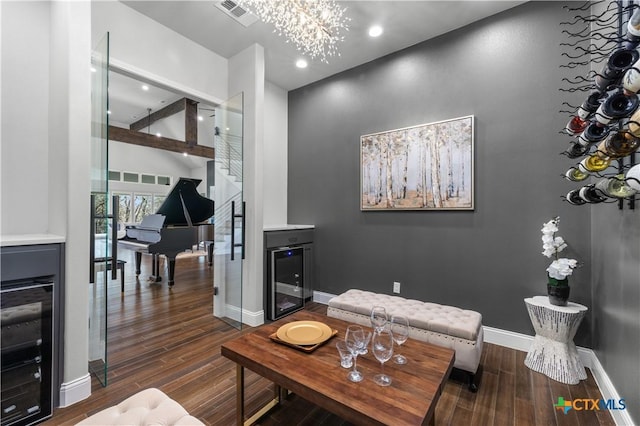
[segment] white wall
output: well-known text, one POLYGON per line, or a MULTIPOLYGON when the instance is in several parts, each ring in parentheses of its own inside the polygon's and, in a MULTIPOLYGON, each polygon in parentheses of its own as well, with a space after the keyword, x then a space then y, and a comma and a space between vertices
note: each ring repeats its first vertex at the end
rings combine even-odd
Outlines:
POLYGON ((92 39, 94 45, 106 32, 110 32, 110 56, 113 62, 120 62, 131 66, 174 86, 194 92, 201 92, 217 99, 219 103, 228 98, 227 85, 227 59, 210 51, 136 11, 117 1, 92 1, 92 39))
POLYGON ((192 173, 191 168, 183 158, 182 154, 156 149, 148 148, 136 145, 114 141, 110 141, 110 147, 109 170, 136 172, 157 175, 164 175, 176 177, 191 177, 192 173))
POLYGON ((126 143, 110 141, 109 154, 109 169, 114 171, 140 173, 163 176, 168 176, 172 178, 172 185, 167 186, 141 183, 136 183, 117 181, 109 181, 109 189, 110 193, 119 192, 146 194, 167 194, 180 177, 200 179, 202 181, 196 190, 202 194, 207 194, 206 179, 206 163, 208 159, 199 157, 185 157, 181 154, 158 149, 154 149, 126 143))
POLYGON ((1 97, 2 108, 1 125, 1 192, 2 212, 0 226, 0 234, 5 235, 36 233, 46 233, 49 227, 48 220, 49 216, 48 201, 49 186, 48 171, 49 145, 48 119, 49 115, 49 60, 50 2, 2 2, 2 21, 0 27, 2 42, 0 51, 2 56, 1 97))
POLYGON ((268 81, 265 86, 264 129, 263 174, 264 172, 263 188, 264 210, 264 226, 269 226, 287 224, 287 177, 288 169, 287 165, 288 133, 288 92, 268 81))
MULTIPOLYGON (((3 2, 2 26, 2 154, 2 235, 44 233, 63 235, 65 239, 65 306, 64 373, 62 379, 65 384, 81 379, 82 385, 75 389, 78 400, 90 395, 90 381, 82 379, 88 377, 87 320, 88 226, 77 226, 81 223, 88 224, 89 165, 91 112, 90 57, 90 2, 56 2, 3 2)), ((68 400, 61 395, 62 405, 68 400)))

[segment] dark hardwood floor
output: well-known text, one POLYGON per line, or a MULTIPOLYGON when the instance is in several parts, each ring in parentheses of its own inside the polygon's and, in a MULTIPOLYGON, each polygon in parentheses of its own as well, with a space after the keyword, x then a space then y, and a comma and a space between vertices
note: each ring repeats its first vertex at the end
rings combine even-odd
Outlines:
MULTIPOLYGON (((188 256, 177 260, 174 289, 168 289, 166 282, 149 284, 143 277, 137 282, 134 272, 133 254, 124 250, 119 257, 127 261, 125 294, 121 294, 119 279, 110 283, 108 301, 108 387, 102 387, 94 377, 92 395, 87 399, 69 407, 56 409, 53 418, 43 424, 52 425, 73 424, 146 388, 157 387, 184 406, 189 413, 210 425, 233 425, 235 420, 235 364, 220 355, 220 344, 250 330, 248 326, 241 332, 212 316, 212 268, 207 266, 206 257, 188 256)), ((561 384, 528 369, 524 364, 525 353, 486 343, 481 362, 484 369, 479 391, 475 394, 468 391, 465 384, 454 379, 448 380, 436 410, 436 425, 614 425, 611 415, 605 411, 569 411, 566 415, 552 407, 560 395, 567 399, 602 398, 589 370, 588 379, 575 386, 561 384)), ((261 419, 260 425, 345 425, 342 420, 292 394, 288 400, 261 419)), ((246 379, 247 414, 254 412, 273 396, 272 384, 247 370, 246 379)), ((310 302, 305 308, 326 314, 326 306, 310 302)), ((143 274, 150 270, 150 265, 143 263, 143 274)), ((362 386, 375 386, 369 379, 362 386)))

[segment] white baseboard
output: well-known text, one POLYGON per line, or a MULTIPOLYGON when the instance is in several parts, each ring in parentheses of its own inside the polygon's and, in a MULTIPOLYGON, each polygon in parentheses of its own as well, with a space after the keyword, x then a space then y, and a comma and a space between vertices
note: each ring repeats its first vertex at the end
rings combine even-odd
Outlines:
POLYGON ((244 309, 241 310, 239 307, 233 305, 227 304, 225 307, 226 316, 236 321, 240 322, 240 320, 244 324, 254 327, 264 324, 264 311, 262 310, 255 312, 244 309))
MULTIPOLYGON (((484 340, 485 342, 513 349, 527 352, 532 344, 534 337, 532 336, 491 327, 483 326, 484 332, 484 340)), ((591 369, 592 367, 592 362, 595 355, 591 349, 581 347, 577 347, 578 353, 584 366, 591 369)))
POLYGON ((242 322, 247 325, 254 327, 260 326, 260 325, 264 324, 264 311, 262 310, 255 312, 243 310, 242 322))
MULTIPOLYGON (((618 401, 620 396, 614 386, 596 355, 591 349, 582 347, 577 347, 579 356, 585 367, 589 368, 604 399, 611 399, 618 401)), ((483 326, 484 336, 485 342, 509 348, 526 352, 529 350, 534 338, 533 336, 487 326, 483 326)), ((612 416, 616 425, 625 426, 634 424, 627 410, 609 410, 612 416)), ((328 304, 329 300, 336 296, 333 294, 314 291, 313 301, 323 304, 328 304)))
POLYGON ((324 304, 328 304, 329 300, 334 297, 336 296, 336 295, 328 293, 316 291, 314 291, 313 294, 313 301, 319 303, 324 304))
POLYGON ((79 378, 61 384, 59 396, 59 407, 66 407, 88 398, 91 394, 91 377, 89 373, 79 378))
MULTIPOLYGON (((592 357, 590 370, 602 395, 605 400, 611 399, 617 401, 621 399, 621 397, 617 391, 595 353, 591 350, 589 350, 592 357)), ((629 412, 626 410, 609 410, 610 415, 611 414, 616 425, 622 426, 626 426, 635 424, 630 416, 629 412)))

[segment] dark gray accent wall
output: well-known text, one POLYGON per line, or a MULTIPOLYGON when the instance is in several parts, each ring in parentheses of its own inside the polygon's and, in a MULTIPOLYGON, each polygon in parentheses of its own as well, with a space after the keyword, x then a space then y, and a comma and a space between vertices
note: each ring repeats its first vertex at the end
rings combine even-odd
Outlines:
MULTIPOLYGON (((559 177, 572 163, 558 153, 564 150, 569 138, 560 134, 569 117, 558 113, 564 99, 580 104, 583 94, 570 99, 558 90, 562 78, 559 22, 568 17, 560 2, 532 2, 289 93, 289 137, 288 222, 315 224, 315 290, 338 294, 352 287, 391 294, 393 281, 402 282, 401 296, 477 310, 483 315, 483 325, 533 335, 533 329, 522 299, 546 293, 546 268, 550 261, 541 254, 541 226, 556 214, 561 216, 560 234, 571 244, 571 253, 587 264, 590 259, 590 207, 573 207, 560 198, 576 185, 559 177), (361 212, 359 201, 359 136, 366 134, 473 114, 475 119, 475 211, 361 212)), ((571 300, 591 307, 590 268, 580 268, 571 278, 572 287, 571 300)), ((576 337, 578 345, 591 346, 590 311, 576 337)))
POLYGON ((592 206, 592 245, 593 319, 592 323, 593 349, 621 397, 625 399, 628 411, 637 424, 640 419, 640 210, 640 206, 636 204, 636 210, 618 210, 616 205, 592 206))
POLYGON ((569 95, 558 91, 563 76, 576 76, 579 72, 563 74, 558 65, 564 63, 558 44, 563 41, 559 24, 570 16, 560 2, 531 2, 448 34, 295 91, 289 94, 289 223, 315 223, 316 290, 337 294, 354 287, 391 294, 393 280, 402 282, 401 296, 460 306, 482 312, 484 325, 533 335, 533 331, 522 298, 545 293, 547 259, 541 255, 540 227, 552 216, 561 215, 560 233, 571 245, 569 253, 585 264, 571 276, 571 300, 590 307, 576 338, 576 344, 593 348, 621 397, 626 399, 630 417, 640 420, 640 209, 619 211, 615 204, 573 207, 559 197, 577 186, 558 177, 573 163, 558 154, 569 139, 556 133, 565 126, 569 116, 557 113, 563 100, 579 105, 586 94, 569 95), (476 208, 474 212, 363 212, 359 211, 359 135, 467 115, 475 115, 475 164, 476 208))

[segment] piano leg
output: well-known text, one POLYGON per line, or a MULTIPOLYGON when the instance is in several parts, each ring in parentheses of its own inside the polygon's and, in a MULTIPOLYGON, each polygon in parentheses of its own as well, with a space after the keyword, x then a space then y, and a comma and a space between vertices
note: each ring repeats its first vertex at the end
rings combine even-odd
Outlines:
POLYGON ((212 266, 213 257, 214 247, 214 242, 212 241, 208 243, 207 247, 207 251, 208 265, 211 266, 212 266))
POLYGON ((156 253, 152 254, 152 275, 150 278, 151 281, 155 282, 159 282, 163 279, 160 275, 159 266, 160 262, 159 258, 160 254, 156 253))
POLYGON ((175 257, 167 257, 168 261, 168 283, 169 287, 173 287, 174 283, 175 263, 176 260, 175 257))
POLYGON ((139 276, 141 272, 141 266, 142 254, 140 251, 136 251, 135 254, 135 268, 136 268, 135 272, 136 276, 139 276))

